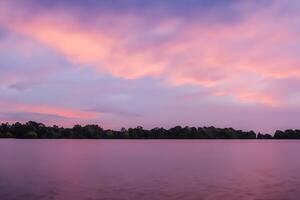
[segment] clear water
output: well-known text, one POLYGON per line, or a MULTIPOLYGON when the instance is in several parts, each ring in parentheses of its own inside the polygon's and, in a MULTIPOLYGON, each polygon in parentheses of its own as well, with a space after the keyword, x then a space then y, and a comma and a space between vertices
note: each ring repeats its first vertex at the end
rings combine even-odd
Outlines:
POLYGON ((27 140, 1 139, 0 144, 0 200, 38 200, 42 199, 67 200, 85 200, 108 199, 121 200, 125 199, 132 200, 163 200, 190 200, 223 199, 221 200, 248 199, 275 200, 300 199, 300 141, 277 141, 235 140, 27 140))

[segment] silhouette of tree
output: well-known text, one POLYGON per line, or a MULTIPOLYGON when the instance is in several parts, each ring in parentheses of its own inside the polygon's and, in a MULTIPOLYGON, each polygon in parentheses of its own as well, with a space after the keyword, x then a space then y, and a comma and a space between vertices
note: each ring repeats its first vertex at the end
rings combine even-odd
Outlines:
POLYGON ((30 121, 24 124, 17 122, 11 125, 8 123, 2 123, 0 126, 0 138, 55 138, 92 139, 300 139, 300 130, 293 130, 289 129, 284 131, 277 130, 274 135, 258 133, 257 136, 254 131, 246 131, 236 130, 232 128, 216 128, 212 126, 210 127, 187 127, 176 126, 167 130, 167 129, 157 127, 150 130, 146 130, 141 126, 134 128, 128 128, 130 129, 123 128, 119 131, 111 130, 110 129, 106 130, 97 125, 84 125, 86 126, 76 125, 71 128, 66 128, 55 126, 47 126, 43 124, 32 121, 30 121))

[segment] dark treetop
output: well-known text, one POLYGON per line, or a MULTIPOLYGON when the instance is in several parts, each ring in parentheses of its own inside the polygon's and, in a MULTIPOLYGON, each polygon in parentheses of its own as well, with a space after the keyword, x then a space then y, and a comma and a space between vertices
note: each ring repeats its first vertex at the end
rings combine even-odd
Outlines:
POLYGON ((139 126, 135 128, 131 128, 127 129, 123 128, 119 131, 111 130, 106 130, 97 125, 85 125, 87 126, 76 125, 72 128, 66 128, 55 126, 46 126, 42 123, 38 123, 33 121, 30 121, 24 124, 17 122, 13 124, 3 123, 0 126, 0 138, 53 138, 60 139, 58 138, 73 139, 300 139, 300 130, 275 131, 274 136, 267 134, 256 133, 252 131, 247 132, 230 128, 200 127, 184 127, 178 126, 169 129, 159 128, 154 128, 150 130, 146 130, 139 126))

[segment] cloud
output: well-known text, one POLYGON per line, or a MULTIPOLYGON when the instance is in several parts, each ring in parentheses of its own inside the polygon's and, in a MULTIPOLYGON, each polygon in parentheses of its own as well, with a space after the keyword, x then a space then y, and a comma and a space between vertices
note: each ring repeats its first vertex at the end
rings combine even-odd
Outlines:
POLYGON ((8 88, 18 90, 24 90, 29 89, 38 85, 45 83, 48 78, 66 69, 70 66, 69 62, 62 56, 58 54, 54 51, 48 47, 42 44, 37 42, 31 38, 24 36, 3 28, 2 30, 5 32, 4 36, 0 40, 0 73, 0 88, 8 88))
MULTIPOLYGON (((259 109, 261 105, 274 109, 290 109, 299 107, 298 81, 300 77, 299 59, 300 41, 299 15, 300 5, 296 0, 282 1, 278 0, 268 1, 221 1, 217 0, 187 1, 138 1, 134 0, 118 1, 78 1, 63 0, 59 1, 14 0, 0 2, 0 55, 1 63, 0 86, 10 98, 21 98, 28 103, 42 105, 35 110, 47 110, 41 114, 68 117, 63 113, 57 113, 56 108, 79 107, 71 115, 91 121, 100 119, 112 123, 125 121, 129 124, 133 119, 150 120, 146 116, 163 109, 170 104, 179 122, 182 109, 188 103, 192 108, 185 110, 193 117, 199 117, 195 113, 202 109, 209 114, 209 110, 202 107, 208 103, 235 107, 254 106, 259 109), (94 115, 94 111, 104 113, 100 118, 94 115), (51 106, 48 110, 42 106, 51 106), (140 112, 131 112, 132 108, 140 112)), ((17 111, 25 113, 35 108, 28 107, 17 111)))
POLYGON ((142 115, 137 113, 137 112, 132 111, 128 111, 124 109, 120 108, 116 108, 118 107, 115 105, 113 107, 110 105, 107 105, 103 106, 99 106, 88 109, 86 111, 92 112, 107 113, 107 114, 122 115, 128 117, 141 117, 142 115))
POLYGON ((14 112, 27 113, 31 113, 45 115, 51 115, 63 118, 77 119, 75 118, 82 119, 92 119, 96 118, 99 114, 99 112, 91 111, 84 111, 73 109, 68 108, 56 107, 45 105, 39 105, 35 104, 35 105, 21 103, 15 102, 7 102, 1 101, 0 104, 2 108, 2 112, 14 112))
MULTIPOLYGON (((260 78, 262 83, 261 87, 270 87, 268 79, 279 79, 300 78, 300 72, 298 54, 299 32, 297 22, 290 19, 288 15, 283 17, 280 9, 286 4, 279 1, 273 3, 257 10, 255 14, 249 14, 245 16, 239 22, 227 24, 222 21, 218 21, 211 24, 204 20, 195 20, 173 16, 165 18, 157 23, 129 12, 121 15, 110 15, 109 12, 102 15, 94 16, 87 25, 78 22, 76 16, 76 12, 71 9, 62 12, 58 9, 43 12, 33 16, 25 21, 22 17, 15 17, 9 20, 2 16, 2 24, 12 30, 32 38, 54 49, 66 57, 70 61, 83 67, 93 67, 100 73, 108 73, 114 76, 129 79, 135 79, 143 77, 155 77, 163 80, 167 83, 175 85, 192 85, 211 88, 212 94, 221 93, 235 97, 237 101, 246 102, 257 102, 271 106, 280 105, 271 101, 273 95, 259 92, 264 88, 255 88, 243 81, 244 88, 241 90, 236 80, 240 82, 250 74, 260 78), (150 27, 144 28, 149 21, 150 27), (277 24, 272 23, 276 20, 277 24), (226 88, 227 84, 230 89, 226 88), (113 26, 109 26, 110 22, 113 26)), ((245 4, 237 4, 238 11, 248 13, 249 3, 245 4)), ((11 10, 5 9, 6 13, 11 10)))

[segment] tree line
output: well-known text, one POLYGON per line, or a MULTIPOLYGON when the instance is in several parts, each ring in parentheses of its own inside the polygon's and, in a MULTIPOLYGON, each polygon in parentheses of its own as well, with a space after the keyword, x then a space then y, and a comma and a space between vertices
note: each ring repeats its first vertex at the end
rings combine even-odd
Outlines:
POLYGON ((274 135, 257 133, 253 131, 246 131, 236 130, 232 128, 216 128, 212 126, 210 127, 185 127, 177 126, 169 129, 159 128, 154 128, 150 130, 147 130, 140 126, 127 129, 123 128, 119 131, 113 130, 106 130, 97 125, 84 125, 86 126, 76 125, 71 128, 66 128, 55 126, 47 126, 41 123, 30 121, 24 124, 17 122, 13 124, 3 123, 0 126, 0 138, 26 138, 30 139, 37 138, 44 139, 42 138, 55 139, 300 139, 300 130, 296 130, 276 131, 274 135))

